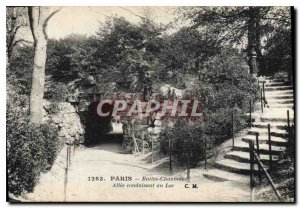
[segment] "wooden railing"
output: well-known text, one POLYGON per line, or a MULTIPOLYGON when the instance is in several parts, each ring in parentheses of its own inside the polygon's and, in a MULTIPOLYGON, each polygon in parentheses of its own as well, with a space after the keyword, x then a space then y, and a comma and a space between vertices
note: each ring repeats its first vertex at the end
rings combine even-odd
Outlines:
MULTIPOLYGON (((272 179, 270 175, 264 166, 260 158, 259 154, 259 150, 255 150, 254 145, 254 141, 250 141, 249 143, 250 155, 250 182, 251 202, 253 198, 253 190, 255 185, 254 181, 255 173, 254 175, 255 169, 255 163, 257 164, 258 168, 258 172, 260 180, 261 182, 261 174, 263 173, 266 177, 268 182, 275 194, 277 198, 281 203, 283 200, 281 195, 277 189, 275 184, 272 179)), ((270 153, 271 157, 273 156, 270 153)))
POLYGON ((66 142, 66 162, 64 178, 64 201, 66 201, 67 195, 67 189, 68 177, 69 169, 71 165, 72 147, 73 145, 73 156, 75 153, 76 145, 75 141, 70 143, 68 142, 66 142))
MULTIPOLYGON (((266 100, 265 91, 265 85, 266 81, 261 81, 262 85, 262 88, 259 84, 260 92, 260 95, 261 109, 262 114, 264 112, 264 108, 267 106, 265 106, 267 102, 266 100)), ((259 83, 259 81, 257 82, 259 83)))

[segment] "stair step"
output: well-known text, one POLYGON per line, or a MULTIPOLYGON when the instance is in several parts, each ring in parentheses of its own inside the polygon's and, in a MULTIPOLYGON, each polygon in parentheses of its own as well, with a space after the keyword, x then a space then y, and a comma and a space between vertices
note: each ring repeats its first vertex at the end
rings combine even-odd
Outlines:
POLYGON ((294 103, 294 99, 267 99, 267 104, 293 104, 294 103))
POLYGON ((287 122, 287 119, 286 118, 282 118, 268 117, 262 117, 261 120, 263 122, 268 122, 266 123, 273 122, 287 122))
MULTIPOLYGON (((230 159, 243 163, 250 163, 250 153, 248 152, 234 151, 230 151, 232 152, 228 152, 223 158, 230 159)), ((268 162, 270 158, 268 154, 260 154, 260 158, 263 163, 268 162)), ((277 155, 272 155, 272 161, 277 161, 279 160, 279 156, 277 155)))
POLYGON ((267 100, 272 99, 276 100, 277 99, 293 99, 294 95, 293 97, 293 94, 288 95, 290 94, 275 95, 277 94, 274 95, 270 94, 271 95, 266 95, 266 98, 267 100))
POLYGON ((288 104, 268 104, 269 108, 278 108, 289 109, 293 109, 294 108, 294 104, 292 103, 288 104))
MULTIPOLYGON (((262 135, 268 135, 268 129, 266 128, 254 128, 256 127, 252 128, 248 131, 249 136, 250 135, 256 135, 256 133, 259 133, 260 137, 262 135)), ((271 136, 274 136, 285 137, 283 138, 287 137, 287 133, 288 134, 286 130, 276 129, 275 129, 271 127, 270 130, 271 136)))
POLYGON ((289 86, 287 82, 277 81, 279 82, 269 82, 264 85, 267 87, 269 87, 272 86, 270 87, 275 86, 289 86))
MULTIPOLYGON (((229 172, 241 174, 246 175, 250 174, 250 163, 243 163, 230 159, 221 159, 223 160, 216 161, 214 164, 214 166, 223 170, 225 170, 229 172)), ((254 169, 257 170, 257 165, 254 165, 254 169)))
POLYGON ((211 180, 221 182, 228 181, 232 181, 240 183, 249 184, 250 180, 249 176, 241 175, 236 173, 228 172, 223 170, 217 169, 211 169, 204 173, 203 172, 203 176, 211 180))
MULTIPOLYGON (((250 143, 241 141, 241 142, 235 144, 232 150, 241 151, 249 152, 249 144, 250 143)), ((287 149, 285 147, 277 146, 272 145, 271 148, 272 154, 280 154, 287 149)), ((268 154, 269 152, 269 145, 267 144, 260 144, 259 149, 260 147, 260 153, 263 154, 268 154)))
MULTIPOLYGON (((284 130, 287 128, 287 122, 269 122, 270 126, 275 129, 279 129, 284 130)), ((258 128, 266 128, 268 127, 268 123, 266 122, 256 122, 252 123, 252 126, 258 128)), ((292 125, 292 122, 291 123, 292 125)))
MULTIPOLYGON (((268 133, 268 129, 266 128, 261 128, 253 127, 250 129, 248 130, 252 132, 257 132, 262 134, 267 133, 268 133)), ((273 125, 272 127, 271 123, 267 123, 265 124, 270 124, 270 128, 271 133, 274 132, 274 133, 276 132, 280 134, 285 134, 286 132, 285 130, 277 129, 278 128, 273 128, 273 125)))
MULTIPOLYGON (((276 146, 285 146, 287 142, 287 139, 281 138, 282 137, 271 136, 271 143, 273 147, 273 145, 276 146)), ((247 142, 254 141, 255 144, 256 142, 256 136, 252 135, 247 135, 242 138, 242 141, 247 142)), ((269 144, 269 141, 267 136, 259 136, 259 143, 262 144, 269 144)))
POLYGON ((271 91, 267 90, 269 91, 265 91, 265 95, 266 97, 279 96, 286 95, 290 95, 290 96, 294 94, 293 90, 289 90, 291 89, 287 90, 280 90, 276 91, 278 90, 271 91))
MULTIPOLYGON (((263 115, 262 114, 261 121, 264 122, 287 122, 287 111, 288 109, 281 109, 279 108, 275 110, 273 109, 266 108, 263 115)), ((294 115, 294 111, 291 109, 289 109, 290 114, 290 122, 293 122, 294 115)))
POLYGON ((265 87, 265 91, 274 91, 289 90, 293 90, 293 86, 274 86, 272 87, 265 87))
POLYGON ((283 82, 287 82, 285 80, 281 79, 275 79, 272 77, 261 77, 259 78, 260 82, 271 83, 278 83, 279 81, 279 83, 283 82))

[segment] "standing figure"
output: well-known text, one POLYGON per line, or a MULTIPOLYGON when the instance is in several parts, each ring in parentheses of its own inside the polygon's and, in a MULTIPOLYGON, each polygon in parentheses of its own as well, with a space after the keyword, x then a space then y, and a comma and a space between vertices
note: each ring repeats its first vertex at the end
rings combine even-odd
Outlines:
POLYGON ((147 71, 144 76, 143 83, 143 90, 144 100, 148 101, 149 100, 150 100, 152 92, 152 82, 150 78, 150 75, 147 71))
POLYGON ((249 56, 250 56, 249 59, 248 63, 250 68, 250 74, 257 75, 258 71, 257 66, 257 59, 256 61, 257 56, 257 52, 255 50, 255 45, 253 45, 250 51, 249 56))

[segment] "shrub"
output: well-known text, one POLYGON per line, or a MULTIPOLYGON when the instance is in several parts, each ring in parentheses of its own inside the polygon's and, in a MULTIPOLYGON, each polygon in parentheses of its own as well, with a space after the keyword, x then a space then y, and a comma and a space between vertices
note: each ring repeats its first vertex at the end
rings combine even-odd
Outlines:
POLYGON ((8 87, 6 119, 7 154, 7 165, 8 187, 8 191, 13 194, 18 195, 32 190, 38 179, 40 173, 46 171, 53 163, 59 148, 59 143, 56 128, 49 124, 45 124, 38 126, 29 123, 28 106, 28 96, 16 94, 9 82, 8 87))
POLYGON ((40 126, 36 126, 29 124, 28 119, 9 119, 7 123, 7 160, 8 182, 8 188, 9 192, 18 195, 32 190, 38 179, 41 172, 43 172, 52 165, 57 153, 59 143, 57 137, 57 129, 47 124, 44 124, 40 126))
MULTIPOLYGON (((59 149, 59 142, 56 128, 50 124, 44 124, 37 126, 29 123, 29 98, 31 82, 32 68, 32 47, 22 47, 17 50, 15 55, 13 56, 7 69, 7 95, 6 122, 7 162, 8 192, 17 195, 32 191, 39 177, 40 173, 44 172, 49 169, 52 165, 59 149)), ((60 93, 61 89, 55 88, 56 93, 60 93)))
POLYGON ((248 67, 242 58, 230 51, 216 55, 206 62, 202 70, 203 77, 193 89, 185 92, 185 99, 195 98, 204 104, 204 122, 203 124, 178 121, 175 125, 174 129, 167 128, 164 132, 161 148, 163 152, 167 151, 166 141, 171 138, 174 143, 174 149, 171 150, 178 160, 182 162, 186 161, 187 148, 190 144, 192 148, 191 164, 195 165, 199 161, 204 158, 204 138, 207 138, 208 145, 213 153, 214 148, 232 136, 232 122, 231 115, 234 114, 234 124, 235 132, 245 128, 248 122, 246 113, 249 113, 249 105, 250 99, 254 102, 259 98, 257 81, 248 73, 248 67))
POLYGON ((240 130, 245 127, 248 121, 244 114, 249 113, 249 105, 250 99, 254 102, 259 98, 257 81, 248 73, 248 66, 242 63, 246 62, 240 57, 232 52, 224 52, 213 57, 206 63, 202 72, 205 76, 194 89, 186 93, 186 96, 191 97, 195 97, 204 103, 204 119, 205 119, 203 132, 211 138, 215 138, 217 144, 221 143, 231 136, 231 130, 232 126, 231 122, 231 114, 234 113, 234 125, 236 131, 240 130))
MULTIPOLYGON (((161 151, 165 154, 169 152, 169 140, 171 140, 171 153, 174 158, 179 162, 179 164, 183 165, 187 163, 188 157, 190 158, 190 165, 195 166, 200 160, 204 159, 204 152, 205 136, 202 127, 197 123, 189 122, 184 119, 179 119, 174 125, 173 127, 167 127, 163 130, 162 134, 162 138, 160 144, 161 151)), ((210 146, 211 140, 207 140, 207 146, 210 146)))

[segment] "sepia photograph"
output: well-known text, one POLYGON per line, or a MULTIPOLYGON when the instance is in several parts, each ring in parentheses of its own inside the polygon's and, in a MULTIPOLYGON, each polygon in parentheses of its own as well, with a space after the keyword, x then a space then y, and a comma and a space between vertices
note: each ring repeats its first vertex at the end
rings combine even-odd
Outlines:
POLYGON ((295 97, 296 93, 295 38, 295 10, 293 6, 45 6, 21 6, 6 6, 6 200, 9 204, 40 202, 91 203, 117 202, 136 203, 241 203, 296 203, 296 188, 295 97))

